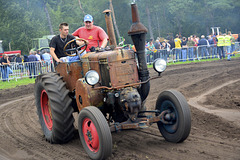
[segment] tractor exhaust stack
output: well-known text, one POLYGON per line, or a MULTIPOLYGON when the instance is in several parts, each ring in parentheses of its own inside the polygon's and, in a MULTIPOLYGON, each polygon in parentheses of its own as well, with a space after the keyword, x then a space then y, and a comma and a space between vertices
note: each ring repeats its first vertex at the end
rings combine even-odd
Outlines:
POLYGON ((105 13, 105 18, 107 29, 108 34, 109 38, 109 42, 110 46, 114 46, 115 49, 117 45, 114 31, 114 27, 113 26, 111 14, 110 15, 111 10, 108 9, 102 12, 105 13))
MULTIPOLYGON (((134 45, 135 45, 136 51, 137 56, 139 65, 139 77, 142 82, 148 80, 149 78, 149 72, 147 66, 145 55, 145 44, 146 34, 148 30, 147 29, 140 21, 138 11, 137 5, 134 3, 131 4, 132 16, 132 24, 128 33, 131 37, 134 45)), ((145 100, 149 93, 150 86, 150 82, 146 82, 148 83, 143 84, 139 90, 142 100, 143 101, 145 100)))

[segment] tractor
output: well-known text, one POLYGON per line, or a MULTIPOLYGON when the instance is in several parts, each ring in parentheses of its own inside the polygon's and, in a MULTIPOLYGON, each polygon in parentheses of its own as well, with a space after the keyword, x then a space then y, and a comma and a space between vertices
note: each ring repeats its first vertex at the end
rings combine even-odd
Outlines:
POLYGON ((40 53, 41 54, 45 53, 45 52, 49 53, 50 51, 49 45, 50 41, 54 35, 45 35, 41 38, 33 38, 32 40, 32 44, 33 48, 30 50, 34 50, 40 53))
MULTIPOLYGON (((145 40, 147 29, 139 20, 138 11, 136 4, 132 2, 131 6, 133 23, 128 33, 131 37, 136 48, 136 52, 115 46, 112 36, 109 36, 110 47, 107 47, 105 50, 97 49, 82 56, 80 60, 73 62, 63 62, 55 66, 55 72, 45 73, 37 77, 35 83, 34 91, 38 117, 42 130, 47 141, 51 143, 67 143, 73 138, 75 129, 73 112, 77 112, 77 127, 81 143, 88 155, 92 159, 105 159, 111 156, 112 152, 112 132, 117 132, 132 129, 145 129, 156 123, 161 134, 167 141, 175 143, 183 142, 189 135, 191 128, 191 113, 187 102, 184 96, 179 92, 175 90, 167 90, 160 93, 156 101, 155 110, 147 110, 146 102, 150 89, 150 81, 153 79, 161 78, 161 74, 166 68, 166 62, 162 59, 158 59, 154 61, 153 65, 156 75, 152 77, 149 76, 145 55, 145 40)), ((69 41, 64 48, 64 52, 69 56, 73 51, 79 55, 86 49, 87 43, 84 39, 77 39, 85 42, 83 46, 72 45, 76 40, 69 41), (66 46, 71 46, 68 50, 66 46)), ((108 11, 105 16, 106 21, 112 17, 108 11)), ((111 21, 109 30, 113 31, 111 21)))

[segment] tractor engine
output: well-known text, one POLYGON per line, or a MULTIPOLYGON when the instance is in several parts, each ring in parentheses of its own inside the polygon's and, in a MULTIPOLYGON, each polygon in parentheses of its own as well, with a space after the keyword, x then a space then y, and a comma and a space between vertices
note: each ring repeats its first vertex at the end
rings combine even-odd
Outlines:
MULTIPOLYGON (((104 113, 110 113, 115 121, 120 122, 124 121, 130 118, 134 120, 142 106, 141 96, 136 88, 140 88, 140 85, 133 85, 140 82, 138 72, 137 62, 136 61, 135 54, 133 51, 122 49, 116 49, 114 50, 95 53, 96 52, 85 54, 82 58, 83 74, 87 74, 91 69, 97 72, 99 76, 99 80, 97 84, 92 88, 88 84, 84 85, 89 88, 88 91, 92 89, 91 93, 101 92, 102 94, 100 99, 100 94, 94 94, 97 96, 92 101, 94 105, 99 107, 104 106, 102 109, 104 113), (103 106, 102 99, 104 103, 103 106)), ((81 90, 81 92, 77 92, 81 95, 80 96, 84 97, 86 93, 81 90)), ((83 108, 85 105, 83 103, 83 108)))
POLYGON ((140 94, 138 93, 137 89, 130 87, 122 90, 120 94, 119 101, 122 108, 122 109, 128 117, 129 118, 133 121, 135 120, 137 116, 139 111, 141 110, 142 106, 140 94))

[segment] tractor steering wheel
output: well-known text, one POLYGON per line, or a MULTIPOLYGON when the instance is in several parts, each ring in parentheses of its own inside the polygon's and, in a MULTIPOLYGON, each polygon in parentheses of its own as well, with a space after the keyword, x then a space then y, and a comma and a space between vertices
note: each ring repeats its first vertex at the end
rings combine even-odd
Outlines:
POLYGON ((65 45, 63 50, 66 55, 69 56, 74 56, 79 55, 85 51, 87 47, 88 44, 86 40, 81 38, 78 38, 74 39, 70 41, 65 45), (76 39, 77 40, 79 41, 83 41, 84 43, 85 44, 78 47, 77 48, 76 43, 75 44, 74 46, 73 42, 76 42, 76 39), (72 45, 69 47, 71 47, 70 49, 66 49, 68 45, 72 45), (79 54, 78 51, 81 50, 81 47, 82 49, 84 46, 84 48, 79 54), (68 53, 69 51, 70 53, 70 54, 68 53))

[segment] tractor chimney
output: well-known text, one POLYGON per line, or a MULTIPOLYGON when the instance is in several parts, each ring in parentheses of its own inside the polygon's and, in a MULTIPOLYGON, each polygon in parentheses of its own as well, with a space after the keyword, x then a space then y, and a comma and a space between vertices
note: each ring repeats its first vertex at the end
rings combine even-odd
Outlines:
POLYGON ((109 38, 109 42, 110 46, 114 46, 115 49, 117 45, 115 35, 112 21, 111 14, 110 15, 111 10, 108 9, 102 12, 105 13, 105 18, 107 29, 108 34, 109 38))
MULTIPOLYGON (((131 37, 134 45, 135 45, 139 68, 139 78, 142 82, 148 80, 149 78, 149 72, 147 66, 145 55, 145 41, 146 37, 147 29, 140 21, 138 11, 138 9, 135 3, 133 3, 131 4, 132 16, 132 24, 128 33, 131 37)), ((143 84, 139 90, 142 100, 143 101, 145 100, 149 93, 150 86, 150 82, 146 82, 148 83, 143 84)))

